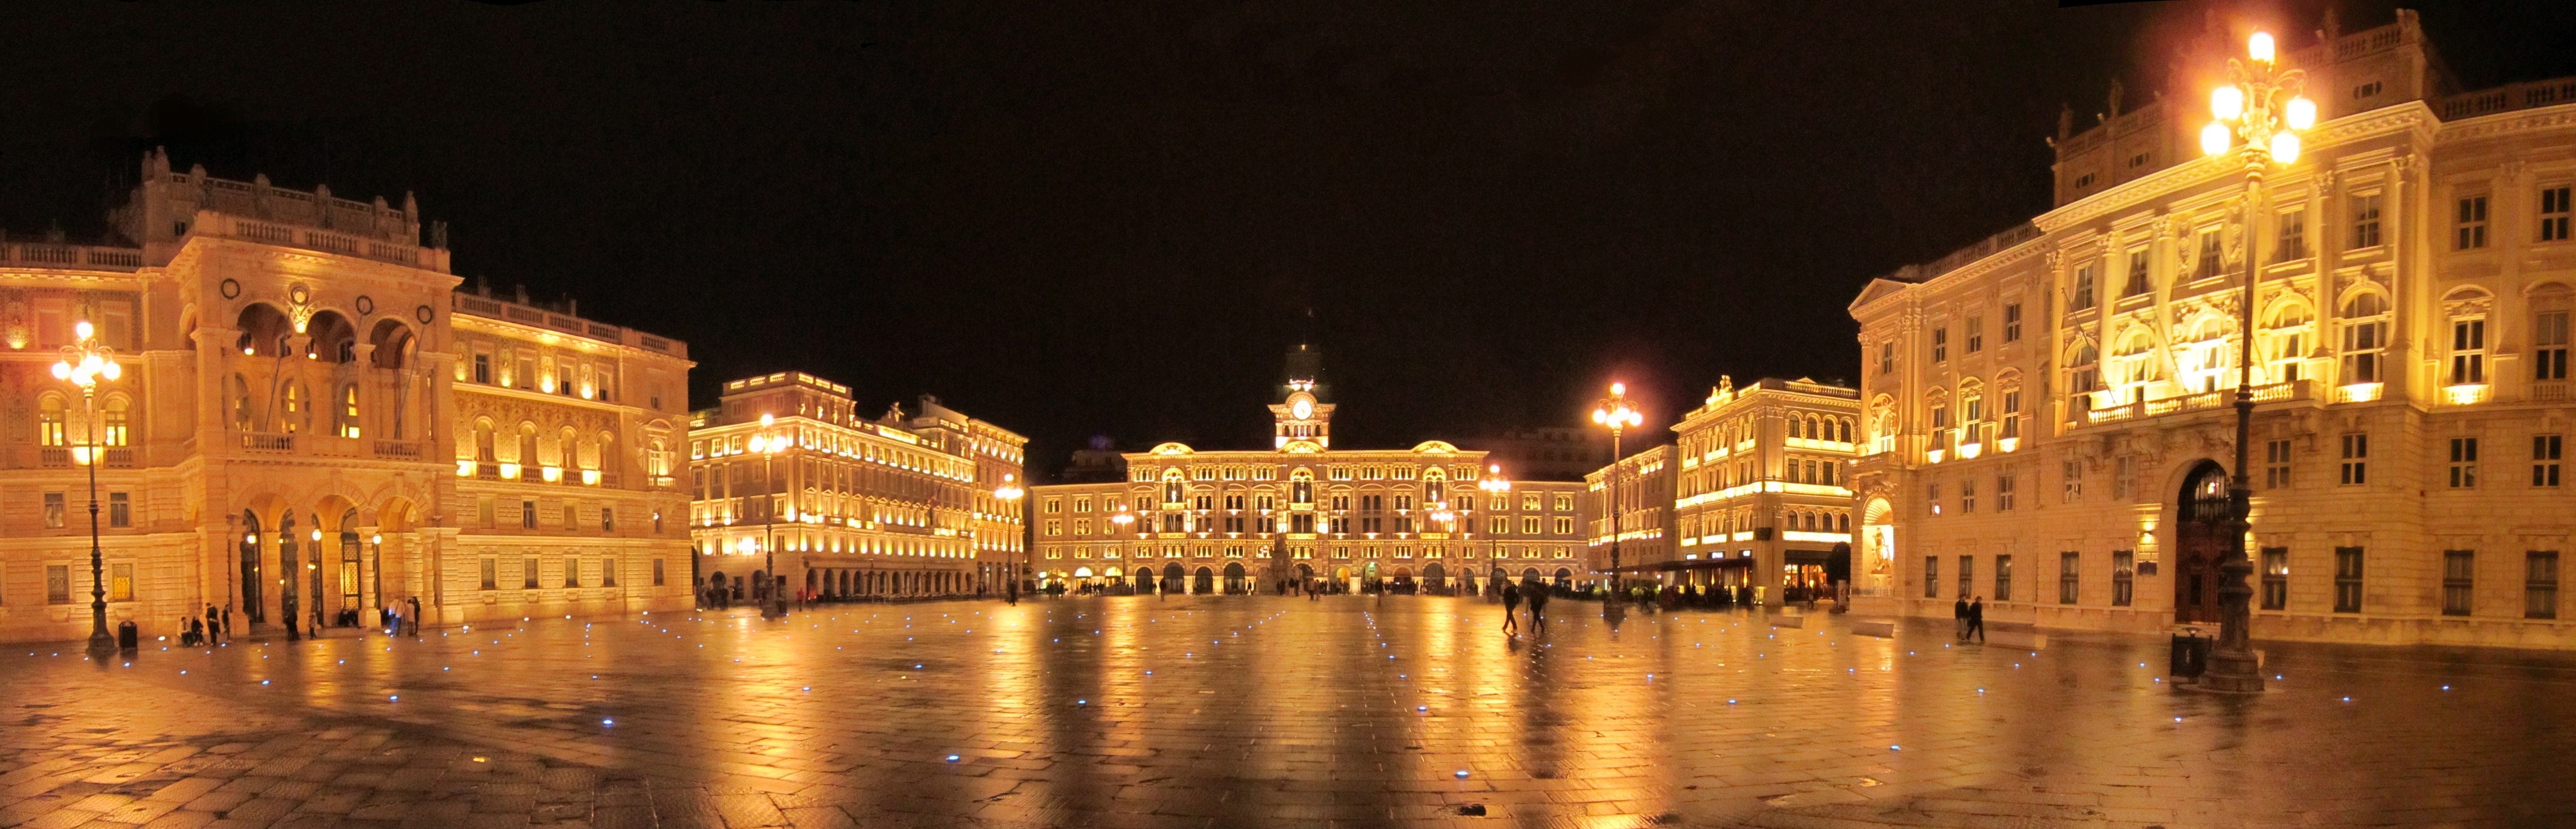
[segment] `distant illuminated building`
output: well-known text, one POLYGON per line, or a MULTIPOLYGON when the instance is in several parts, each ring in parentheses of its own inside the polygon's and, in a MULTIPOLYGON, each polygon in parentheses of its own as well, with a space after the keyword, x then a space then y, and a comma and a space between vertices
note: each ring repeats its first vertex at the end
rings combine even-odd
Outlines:
POLYGON ((770 544, 788 591, 833 598, 990 595, 1004 589, 1024 551, 1020 504, 995 494, 1022 479, 1024 437, 948 409, 932 397, 921 397, 919 413, 907 416, 898 405, 874 421, 857 417, 849 387, 801 372, 783 372, 727 382, 718 408, 697 412, 690 432, 692 532, 699 552, 696 581, 748 603, 768 567, 770 544))
MULTIPOLYGON (((1622 569, 1653 576, 1664 584, 1759 588, 1759 600, 1772 603, 1814 592, 1827 597, 1837 582, 1849 580, 1852 498, 1847 479, 1858 421, 1857 391, 1809 380, 1765 379, 1740 387, 1723 378, 1702 404, 1673 425, 1677 443, 1634 455, 1586 478, 1597 497, 1605 478, 1616 468, 1621 488, 1635 488, 1637 495, 1621 494, 1622 569)), ((1595 519, 1592 559, 1606 566, 1609 522, 1595 519)))
POLYGON ((1347 590, 1441 591, 1488 586, 1498 579, 1570 582, 1582 576, 1576 483, 1511 481, 1509 489, 1479 486, 1490 474, 1486 453, 1431 440, 1401 451, 1332 448, 1330 398, 1316 350, 1302 346, 1291 352, 1277 402, 1269 406, 1274 426, 1269 448, 1204 452, 1175 442, 1124 455, 1125 480, 1034 486, 1037 568, 1043 581, 1114 589, 1206 593, 1269 592, 1296 581, 1347 590))

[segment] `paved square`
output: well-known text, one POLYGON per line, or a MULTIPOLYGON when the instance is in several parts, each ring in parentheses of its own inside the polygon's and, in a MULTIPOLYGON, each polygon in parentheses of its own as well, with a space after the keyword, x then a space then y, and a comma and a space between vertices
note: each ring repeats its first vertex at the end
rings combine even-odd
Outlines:
POLYGON ((212 652, 152 649, 102 669, 70 649, 21 647, 0 657, 0 826, 1128 826, 2155 825, 2572 825, 2576 810, 2576 658, 2519 652, 2268 645, 2275 692, 2251 701, 2172 691, 2163 682, 2160 643, 2135 637, 2060 640, 2044 651, 1952 644, 1945 630, 1909 626, 1892 639, 1853 636, 1840 616, 1782 629, 1747 611, 1632 614, 1614 628, 1592 603, 1554 602, 1548 631, 1511 644, 1495 632, 1501 608, 1472 598, 1342 596, 1314 602, 1272 597, 1143 597, 839 606, 768 624, 743 611, 588 622, 549 618, 401 640, 245 641, 212 652))

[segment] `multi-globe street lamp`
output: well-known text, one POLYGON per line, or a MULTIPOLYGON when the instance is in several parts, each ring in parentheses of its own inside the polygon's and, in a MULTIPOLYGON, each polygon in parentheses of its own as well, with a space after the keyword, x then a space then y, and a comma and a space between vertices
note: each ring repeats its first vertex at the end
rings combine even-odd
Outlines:
POLYGON ((2249 693, 2265 689, 2249 641, 2251 589, 2247 580, 2253 567, 2245 549, 2250 527, 2249 449, 2254 408, 2251 381, 2258 260, 2253 222, 2263 208, 2262 178, 2271 166, 2295 163, 2302 149, 2298 133, 2315 124, 2317 105, 2302 95, 2306 73, 2277 65, 2273 37, 2259 30, 2249 38, 2247 58, 2230 58, 2228 82, 2211 90, 2211 110, 2215 120, 2202 129, 2201 140, 2204 151, 2213 158, 2239 150, 2244 173, 2245 279, 2240 306, 2239 381, 2233 402, 2236 414, 2235 455, 2228 495, 2228 552, 2219 566, 2220 636, 2199 686, 2208 690, 2249 693))
POLYGON ((89 321, 79 321, 75 327, 76 343, 62 347, 59 352, 60 360, 50 368, 53 376, 78 388, 83 399, 86 422, 85 446, 75 448, 74 455, 88 469, 89 511, 91 528, 92 604, 93 630, 89 638, 88 649, 93 658, 102 660, 117 651, 117 642, 107 629, 104 575, 99 530, 99 504, 97 496, 97 468, 104 461, 100 456, 102 439, 97 397, 100 387, 121 377, 122 369, 113 350, 94 339, 95 328, 89 321))
MULTIPOLYGON (((1624 382, 1613 382, 1610 387, 1610 396, 1597 401, 1591 416, 1592 422, 1608 427, 1611 436, 1613 452, 1608 473, 1605 477, 1604 508, 1611 520, 1610 580, 1614 594, 1621 584, 1620 563, 1620 511, 1616 492, 1621 460, 1621 437, 1623 429, 1642 424, 1642 414, 1626 400, 1624 382)), ((1618 599, 1615 595, 1611 601, 1614 607, 1618 599)))
POLYGON ((763 618, 783 618, 787 612, 782 594, 785 581, 776 570, 774 521, 779 505, 774 489, 776 485, 774 458, 787 447, 788 440, 768 431, 774 424, 773 415, 763 414, 760 419, 763 433, 752 436, 748 442, 749 451, 762 456, 764 461, 764 497, 769 499, 763 512, 764 524, 761 546, 766 559, 765 568, 764 599, 761 608, 763 618))

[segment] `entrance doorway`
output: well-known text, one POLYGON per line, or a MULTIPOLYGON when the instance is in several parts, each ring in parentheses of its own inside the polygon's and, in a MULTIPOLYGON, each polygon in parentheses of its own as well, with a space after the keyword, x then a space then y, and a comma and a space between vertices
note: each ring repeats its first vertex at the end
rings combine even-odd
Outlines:
POLYGON ((2218 602, 2219 565, 2228 550, 2229 517, 2228 476, 2216 462, 2204 460, 2191 471, 2179 493, 2174 530, 2175 565, 2174 582, 2175 622, 2180 623, 2217 623, 2220 618, 2218 602))

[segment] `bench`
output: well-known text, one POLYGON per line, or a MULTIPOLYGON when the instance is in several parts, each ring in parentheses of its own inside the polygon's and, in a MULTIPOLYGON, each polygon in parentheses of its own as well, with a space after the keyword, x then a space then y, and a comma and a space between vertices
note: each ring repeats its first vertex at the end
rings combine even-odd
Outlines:
POLYGON ((1785 615, 1771 617, 1771 623, 1772 627, 1803 628, 1805 619, 1803 616, 1785 615))
POLYGON ((1895 625, 1894 621, 1882 620, 1863 621, 1858 620, 1851 622, 1851 630, 1853 634, 1883 638, 1892 638, 1895 630, 1895 625))

